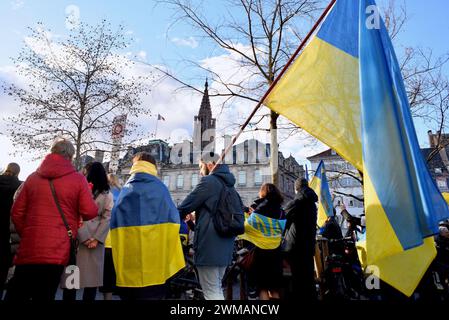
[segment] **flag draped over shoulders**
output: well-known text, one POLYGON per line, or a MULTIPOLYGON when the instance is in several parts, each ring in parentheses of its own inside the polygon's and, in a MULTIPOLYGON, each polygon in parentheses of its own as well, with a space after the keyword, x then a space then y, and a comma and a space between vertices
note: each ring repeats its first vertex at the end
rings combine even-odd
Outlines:
POLYGON ((285 219, 276 219, 265 216, 256 212, 253 212, 246 218, 245 223, 245 230, 244 234, 240 235, 239 238, 250 242, 260 248, 269 250, 278 248, 281 243, 283 231, 285 227, 286 221, 285 219))
POLYGON ((138 160, 131 169, 131 176, 123 188, 112 213, 111 224, 111 235, 114 264, 117 276, 117 286, 124 287, 143 287, 162 284, 182 268, 185 264, 179 235, 180 227, 180 217, 167 188, 155 175, 157 171, 155 166, 148 162, 138 160))

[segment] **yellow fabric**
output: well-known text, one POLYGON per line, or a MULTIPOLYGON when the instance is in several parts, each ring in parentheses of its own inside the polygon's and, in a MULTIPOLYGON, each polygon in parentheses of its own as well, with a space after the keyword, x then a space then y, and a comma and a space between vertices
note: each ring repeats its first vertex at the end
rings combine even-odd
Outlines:
MULTIPOLYGON (((321 201, 319 201, 318 206, 317 225, 321 228, 325 223, 328 217, 327 216, 326 211, 321 201)), ((309 187, 314 190, 318 197, 318 199, 321 199, 320 195, 321 193, 321 182, 319 178, 315 176, 314 176, 310 182, 309 187)))
POLYGON ((307 46, 302 53, 289 68, 270 94, 264 101, 265 106, 284 116, 324 143, 331 147, 340 155, 354 165, 357 169, 362 170, 362 155, 360 117, 359 76, 359 63, 357 59, 316 37, 307 46))
POLYGON ((248 224, 245 220, 245 230, 244 234, 240 235, 239 238, 250 242, 262 249, 269 250, 275 249, 279 247, 281 243, 282 238, 277 236, 272 237, 264 236, 259 230, 248 224))
POLYGON ((366 220, 367 228, 365 242, 358 243, 359 255, 364 266, 373 265, 379 268, 381 279, 406 295, 411 296, 416 288, 425 272, 436 255, 436 248, 432 237, 427 238, 421 246, 404 251, 381 205, 369 176, 365 171, 364 178, 364 185, 366 220))
POLYGON ((443 197, 448 204, 449 204, 449 193, 445 192, 442 193, 443 197))
POLYGON ((112 248, 111 235, 111 231, 109 231, 104 244, 105 248, 112 248))
POLYGON ((157 170, 156 166, 149 162, 145 161, 136 161, 133 165, 130 171, 130 175, 137 173, 145 173, 153 175, 153 176, 157 176, 157 170))
POLYGON ((185 266, 179 234, 179 224, 171 223, 164 223, 164 224, 130 227, 122 227, 111 230, 112 247, 118 287, 144 287, 154 285, 164 284, 168 278, 172 276, 185 266), (121 239, 124 243, 119 243, 117 239, 121 239), (173 254, 178 251, 182 254, 173 254))

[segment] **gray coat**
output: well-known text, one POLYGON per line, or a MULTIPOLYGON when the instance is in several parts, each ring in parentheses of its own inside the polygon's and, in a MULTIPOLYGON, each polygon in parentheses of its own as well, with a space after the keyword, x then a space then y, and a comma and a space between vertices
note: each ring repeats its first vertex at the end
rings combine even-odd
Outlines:
MULTIPOLYGON (((231 264, 235 238, 224 238, 218 235, 212 222, 211 217, 215 210, 223 187, 222 183, 218 179, 222 179, 228 187, 232 188, 235 192, 234 185, 236 181, 229 169, 227 165, 220 165, 211 175, 203 177, 200 182, 181 204, 178 208, 182 217, 190 213, 195 212, 196 216, 196 221, 193 248, 195 252, 194 257, 194 261, 197 266, 219 266, 223 267, 231 264)), ((240 202, 233 205, 241 209, 244 205, 240 202)))
POLYGON ((77 265, 80 271, 80 288, 93 287, 99 287, 103 285, 104 255, 105 250, 104 245, 105 240, 109 231, 109 226, 113 204, 113 197, 111 192, 106 192, 99 195, 95 200, 96 203, 99 209, 97 218, 84 222, 82 227, 78 229, 79 250, 77 256, 77 265), (98 246, 94 249, 90 249, 82 243, 91 238, 93 238, 99 241, 98 246))

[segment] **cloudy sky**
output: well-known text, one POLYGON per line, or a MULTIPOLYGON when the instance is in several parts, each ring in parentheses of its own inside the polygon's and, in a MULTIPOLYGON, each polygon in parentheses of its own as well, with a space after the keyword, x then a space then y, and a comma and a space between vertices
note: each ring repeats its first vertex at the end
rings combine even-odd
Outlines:
MULTIPOLYGON (((27 27, 33 27, 40 21, 50 30, 53 36, 63 37, 81 21, 96 25, 101 19, 106 19, 114 25, 124 24, 128 35, 133 38, 133 44, 122 53, 124 57, 142 62, 127 71, 131 74, 148 74, 155 71, 145 63, 168 69, 198 88, 202 88, 208 73, 186 68, 180 61, 187 59, 226 77, 239 77, 243 79, 247 76, 244 71, 237 69, 232 59, 232 53, 218 49, 200 37, 187 25, 180 23, 173 25, 173 11, 165 5, 155 1, 139 0, 122 1, 100 0, 42 0, 38 1, 24 0, 0 0, 0 38, 2 43, 0 53, 0 83, 23 83, 24 79, 17 76, 10 58, 16 56, 25 43, 29 34, 27 27)), ((144 99, 144 105, 150 109, 153 115, 136 119, 149 139, 155 131, 156 117, 159 113, 167 120, 158 124, 158 137, 173 143, 190 137, 192 132, 193 116, 197 113, 201 100, 201 94, 187 90, 178 90, 179 86, 174 80, 166 79, 158 83, 144 99)), ((447 35, 449 31, 449 20, 446 15, 449 8, 448 0, 406 0, 409 21, 403 33, 399 35, 399 46, 418 46, 432 48, 436 54, 443 54, 449 51, 447 44, 447 35)), ((18 106, 7 96, 0 92, 0 169, 11 161, 17 161, 23 168, 22 179, 35 170, 39 162, 28 157, 13 155, 14 149, 7 134, 4 118, 19 112, 18 106)), ((250 102, 236 101, 223 110, 220 98, 211 98, 213 112, 218 120, 218 134, 235 134, 236 124, 241 123, 253 107, 250 102)), ((280 148, 285 156, 294 155, 300 163, 307 163, 305 157, 324 150, 325 146, 314 143, 304 135, 295 135, 287 138, 286 133, 281 133, 280 148)), ((210 18, 219 20, 226 14, 225 1, 203 1, 210 18)), ((425 123, 416 123, 418 136, 422 146, 427 146, 426 133, 429 128, 425 123)), ((257 138, 265 142, 270 142, 267 132, 247 132, 243 138, 257 138)), ((211 80, 212 90, 219 89, 218 84, 211 80)), ((260 115, 268 112, 261 110, 260 115)))

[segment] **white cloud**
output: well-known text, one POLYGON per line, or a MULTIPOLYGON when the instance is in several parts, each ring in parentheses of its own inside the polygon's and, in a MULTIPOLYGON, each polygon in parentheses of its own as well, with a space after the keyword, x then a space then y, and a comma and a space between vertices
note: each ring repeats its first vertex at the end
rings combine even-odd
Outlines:
POLYGON ((176 45, 179 46, 189 47, 193 49, 197 48, 199 44, 195 38, 193 37, 184 38, 180 38, 174 37, 176 38, 171 38, 170 41, 176 45))
POLYGON ((65 9, 66 18, 65 20, 65 24, 66 28, 70 30, 79 28, 80 23, 80 9, 78 6, 71 4, 73 5, 68 5, 65 9))
POLYGON ((24 7, 25 3, 23 0, 15 0, 11 1, 11 6, 13 10, 19 10, 24 7))
MULTIPOLYGON (((201 103, 202 95, 191 90, 179 90, 179 84, 171 78, 164 78, 146 95, 142 96, 143 106, 151 110, 151 116, 141 115, 133 119, 139 126, 139 131, 144 133, 143 138, 140 142, 145 143, 152 138, 158 123, 157 137, 167 141, 171 144, 181 142, 185 139, 191 139, 193 128, 193 118, 198 112, 201 103), (157 114, 162 115, 166 120, 157 122, 157 114)), ((223 98, 211 97, 212 113, 217 119, 217 146, 220 150, 224 146, 221 137, 225 134, 233 135, 237 132, 239 124, 243 123, 255 104, 244 100, 235 100, 226 108, 222 110, 223 98)), ((206 59, 200 62, 203 66, 221 74, 224 79, 252 81, 250 76, 251 70, 240 68, 235 56, 231 52, 226 54, 206 59)), ((293 136, 283 142, 284 133, 280 131, 281 150, 287 158, 292 153, 303 164, 305 157, 322 150, 322 146, 307 146, 308 142, 301 136, 293 136)), ((133 76, 148 76, 152 74, 157 78, 161 76, 154 68, 143 63, 135 63, 123 70, 125 78, 133 76)), ((7 150, 0 155, 0 165, 6 165, 10 160, 28 164, 28 160, 9 156, 8 152, 14 151, 9 137, 2 136, 0 140, 0 149, 7 150)), ((0 80, 24 84, 24 80, 17 76, 14 67, 10 66, 0 67, 0 80)), ((9 97, 0 92, 1 115, 7 114, 14 114, 18 111, 17 104, 9 97)), ((270 141, 268 132, 264 131, 244 132, 238 142, 248 139, 255 138, 265 143, 270 141)), ((211 93, 222 88, 219 83, 210 79, 209 84, 211 93)), ((36 161, 31 163, 23 172, 24 178, 37 167, 36 161)), ((121 59, 128 60, 135 54, 131 53, 114 57, 114 59, 121 59)), ((29 45, 36 50, 43 50, 38 44, 28 40, 29 45)), ((270 127, 267 117, 258 126, 264 128, 270 127)), ((269 112, 263 106, 256 115, 256 119, 261 115, 269 112)), ((146 58, 146 52, 142 51, 137 53, 141 58, 146 58)), ((4 127, 4 122, 0 119, 0 129, 4 127)), ((165 69, 167 66, 158 66, 165 69)))
POLYGON ((40 160, 35 160, 28 156, 14 155, 15 150, 13 145, 10 139, 6 136, 0 135, 0 144, 2 152, 0 156, 0 173, 4 170, 8 163, 13 162, 18 163, 21 168, 21 171, 18 179, 25 180, 27 176, 34 172, 37 168, 39 166, 40 160))
POLYGON ((137 55, 138 59, 141 61, 147 61, 147 52, 142 50, 138 52, 137 55))

